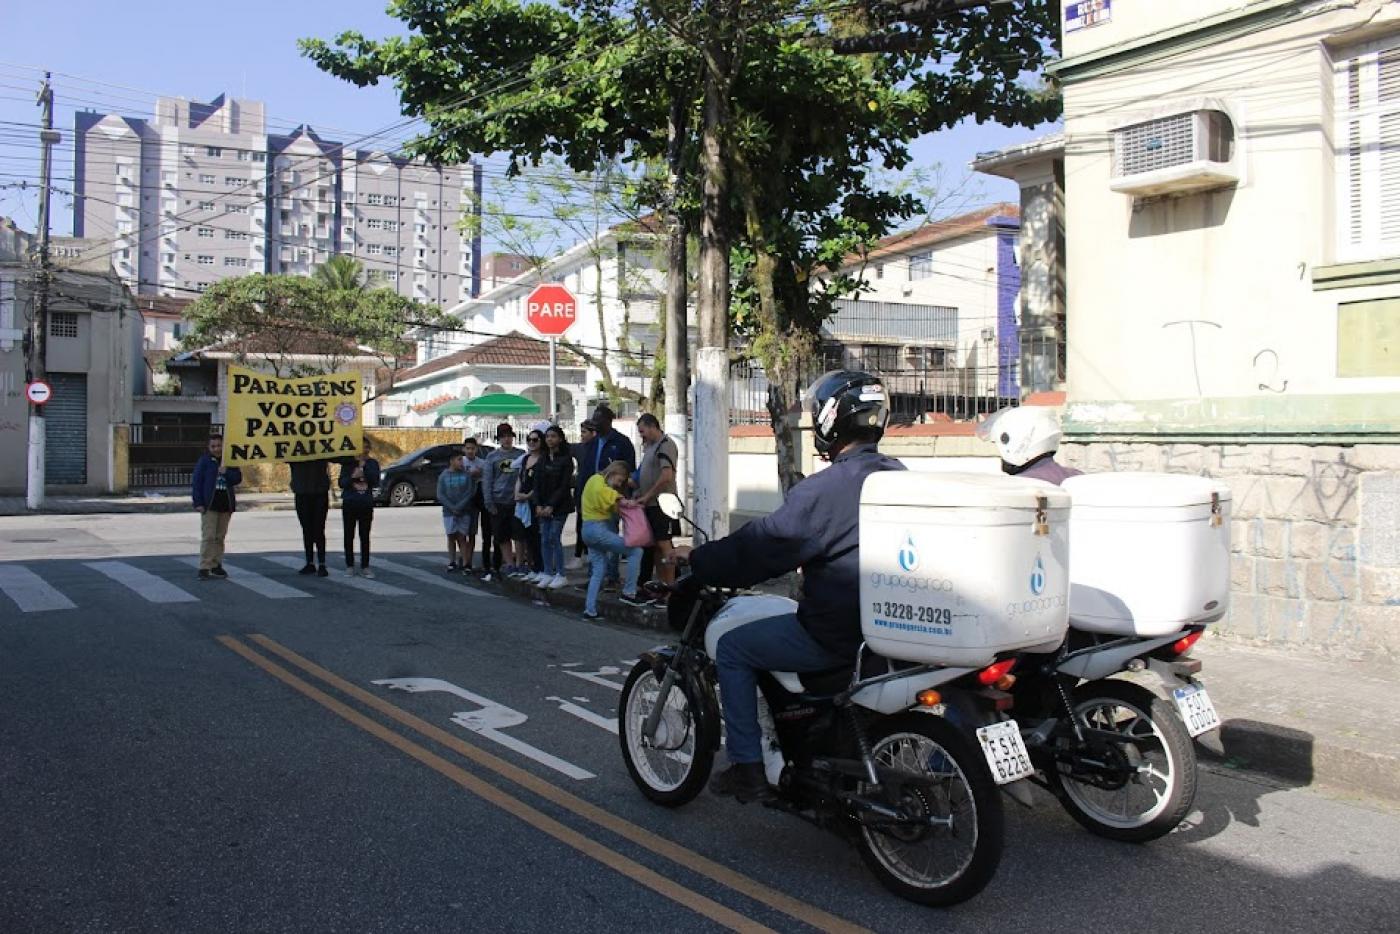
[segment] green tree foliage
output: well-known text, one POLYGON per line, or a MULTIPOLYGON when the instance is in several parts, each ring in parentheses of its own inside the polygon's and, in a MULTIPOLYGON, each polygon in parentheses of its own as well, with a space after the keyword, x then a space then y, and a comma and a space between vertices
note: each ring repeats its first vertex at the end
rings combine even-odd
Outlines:
POLYGON ((421 304, 387 289, 351 290, 330 287, 318 277, 260 274, 218 281, 184 311, 193 328, 181 342, 184 350, 198 350, 216 346, 231 353, 240 364, 265 366, 281 377, 333 372, 355 356, 371 356, 379 359, 379 393, 390 387, 414 345, 405 336, 415 328, 450 326, 451 320, 436 307, 421 304))
MULTIPOLYGON (((887 173, 909 169, 911 141, 968 119, 1032 126, 1058 115, 1059 100, 1028 80, 1051 53, 1060 10, 1057 0, 989 4, 973 0, 644 0, 625 10, 597 0, 564 0, 558 5, 522 0, 393 0, 388 11, 408 25, 410 35, 377 41, 346 32, 332 42, 305 40, 302 49, 321 69, 363 86, 388 79, 398 86, 405 114, 425 119, 430 130, 411 145, 418 154, 445 161, 463 161, 476 154, 506 152, 513 170, 555 156, 576 171, 591 172, 610 162, 659 163, 664 159, 671 101, 681 101, 689 113, 685 181, 675 199, 693 231, 701 214, 734 245, 732 324, 747 351, 765 365, 774 388, 768 405, 778 432, 788 405, 789 377, 812 352, 835 299, 857 291, 855 279, 829 274, 848 254, 925 214, 919 198, 880 183, 887 173), (720 178, 723 197, 700 203, 697 167, 705 125, 720 155, 710 179, 720 178), (707 74, 722 96, 717 106, 703 107, 707 74)), ((667 192, 640 185, 638 201, 661 209, 667 192)), ((791 458, 786 459, 784 487, 791 482, 791 458)))
POLYGON ((313 276, 317 281, 333 291, 357 291, 365 288, 365 274, 363 264, 352 256, 344 254, 337 254, 316 268, 313 276))

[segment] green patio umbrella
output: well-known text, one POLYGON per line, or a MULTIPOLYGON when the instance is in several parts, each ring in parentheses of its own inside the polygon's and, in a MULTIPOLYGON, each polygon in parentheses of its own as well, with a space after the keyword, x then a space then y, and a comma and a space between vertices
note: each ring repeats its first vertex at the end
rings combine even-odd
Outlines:
POLYGON ((515 394, 497 393, 485 395, 471 401, 455 400, 438 407, 435 411, 439 416, 471 415, 520 415, 537 414, 541 412, 539 404, 525 397, 515 394))

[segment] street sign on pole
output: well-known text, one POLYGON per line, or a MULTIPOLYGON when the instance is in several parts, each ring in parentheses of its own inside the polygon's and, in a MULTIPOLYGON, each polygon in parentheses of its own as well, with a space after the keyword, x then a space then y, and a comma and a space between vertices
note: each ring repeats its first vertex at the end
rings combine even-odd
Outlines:
POLYGON ((575 322, 577 315, 577 303, 572 293, 561 284, 546 284, 536 288, 526 299, 526 320, 543 337, 557 337, 566 333, 575 322))
POLYGON ((546 284, 538 287, 529 294, 525 304, 527 322, 540 334, 549 339, 549 380, 548 399, 550 419, 558 416, 557 391, 557 338, 567 332, 577 319, 577 303, 573 294, 561 284, 546 284))
POLYGON ((52 388, 48 382, 41 380, 36 380, 26 384, 26 399, 35 406, 45 405, 52 397, 52 388))

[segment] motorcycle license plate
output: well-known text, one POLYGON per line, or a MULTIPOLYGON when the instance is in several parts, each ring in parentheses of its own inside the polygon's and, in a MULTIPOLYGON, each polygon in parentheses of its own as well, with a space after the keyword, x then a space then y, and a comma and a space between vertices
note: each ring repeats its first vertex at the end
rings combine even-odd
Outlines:
POLYGON ((1030 761, 1027 749, 1021 737, 1018 725, 1014 720, 1007 720, 977 729, 976 734, 993 778, 998 785, 1005 784, 1030 776, 1035 771, 1030 761))
POLYGON ((1205 688, 1200 685, 1191 685, 1186 687, 1174 689, 1173 696, 1182 720, 1190 736, 1194 737, 1219 727, 1221 722, 1205 688))

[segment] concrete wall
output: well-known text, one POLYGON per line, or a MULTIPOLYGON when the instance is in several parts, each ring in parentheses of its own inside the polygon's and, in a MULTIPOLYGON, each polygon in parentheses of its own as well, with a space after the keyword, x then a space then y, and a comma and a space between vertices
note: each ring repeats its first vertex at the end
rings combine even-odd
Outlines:
POLYGON ((1266 4, 1272 0, 1112 0, 1110 18, 1100 24, 1063 33, 1063 49, 1066 57, 1086 54, 1231 10, 1242 10, 1252 5, 1266 4))

